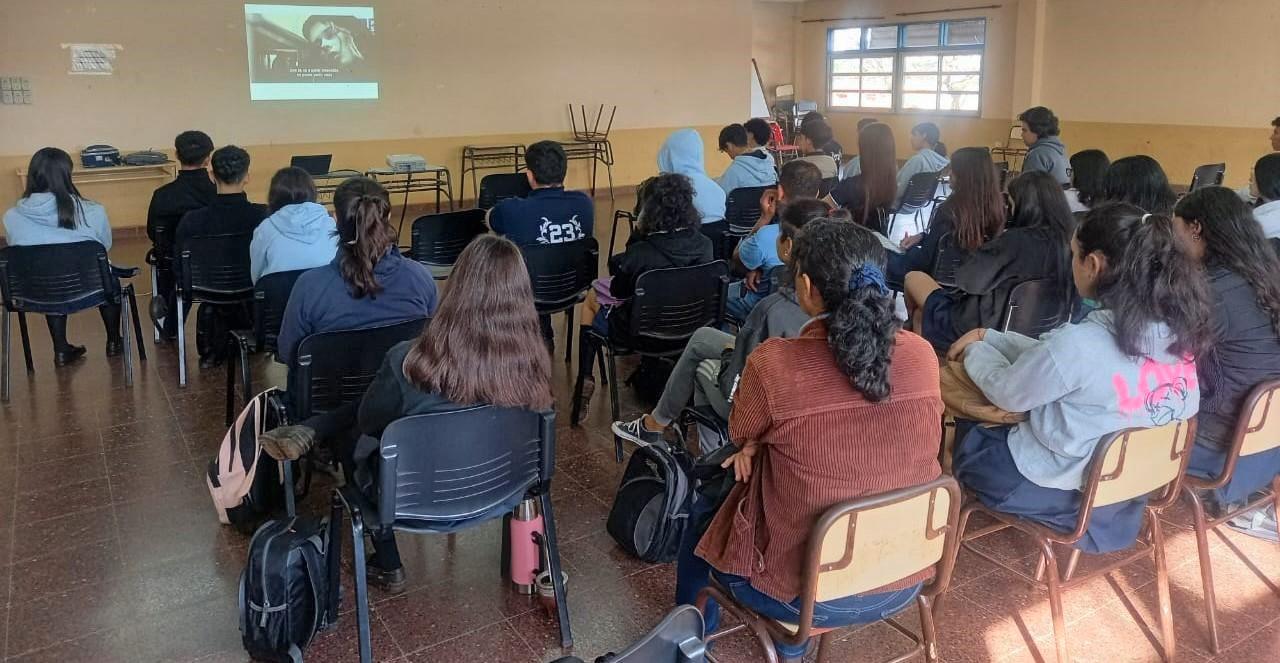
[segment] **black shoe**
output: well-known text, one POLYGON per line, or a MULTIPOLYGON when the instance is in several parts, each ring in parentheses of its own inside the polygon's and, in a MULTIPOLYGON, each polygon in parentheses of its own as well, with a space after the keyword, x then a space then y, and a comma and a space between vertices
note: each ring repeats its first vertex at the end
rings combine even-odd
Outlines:
POLYGON ((391 570, 385 570, 377 567, 375 559, 369 559, 366 568, 366 578, 370 584, 389 594, 395 595, 404 593, 407 586, 407 580, 402 566, 391 570))
POLYGON ((85 346, 68 345, 66 350, 62 351, 55 351, 54 356, 55 367, 63 367, 84 357, 86 350, 85 346))
POLYGON ((107 357, 115 357, 121 355, 123 352, 123 340, 118 338, 119 339, 110 339, 106 342, 105 353, 107 357))
POLYGON ((220 357, 211 355, 209 356, 201 357, 199 363, 200 368, 206 370, 215 368, 222 365, 224 361, 224 359, 220 357))

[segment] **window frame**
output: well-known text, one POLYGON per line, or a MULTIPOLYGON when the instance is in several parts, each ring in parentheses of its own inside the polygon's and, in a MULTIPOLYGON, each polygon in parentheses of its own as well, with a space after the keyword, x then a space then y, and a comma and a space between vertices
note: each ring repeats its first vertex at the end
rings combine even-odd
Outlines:
MULTIPOLYGON (((982 113, 986 70, 986 54, 989 19, 984 16, 955 19, 893 23, 872 23, 828 28, 826 43, 826 90, 825 105, 828 112, 912 114, 922 114, 967 117, 980 117, 982 113), (977 108, 973 110, 936 110, 904 108, 902 97, 906 92, 903 88, 905 72, 904 57, 935 55, 940 58, 948 54, 969 55, 977 54, 981 57, 978 75, 977 108), (893 80, 890 92, 892 102, 891 107, 839 106, 832 103, 834 93, 835 61, 841 59, 880 57, 891 56, 894 62, 893 80), (982 44, 947 45, 951 24, 982 21, 982 44), (909 46, 905 44, 908 25, 939 25, 938 44, 925 46, 909 46), (869 33, 872 28, 894 27, 897 31, 896 45, 892 48, 868 49, 869 33), (836 30, 860 29, 858 48, 854 50, 833 51, 836 30)), ((941 95, 941 76, 948 75, 941 71, 941 59, 939 59, 939 85, 937 91, 929 94, 941 95)))

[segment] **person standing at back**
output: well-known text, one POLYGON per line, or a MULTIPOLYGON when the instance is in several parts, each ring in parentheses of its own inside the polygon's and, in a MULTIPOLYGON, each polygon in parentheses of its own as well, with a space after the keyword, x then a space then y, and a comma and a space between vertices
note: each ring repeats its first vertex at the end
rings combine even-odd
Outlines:
POLYGON ((749 148, 750 139, 746 130, 741 124, 732 124, 723 128, 719 136, 719 150, 730 158, 731 162, 717 182, 727 195, 737 188, 771 186, 777 182, 777 174, 772 156, 762 147, 749 148))
POLYGON ((1022 127, 1022 139, 1028 150, 1023 163, 1023 172, 1034 171, 1048 172, 1055 177, 1059 184, 1065 187, 1071 183, 1067 170, 1066 148, 1059 137, 1060 131, 1059 120, 1050 109, 1040 106, 1025 110, 1018 118, 1022 127))
POLYGON ((190 130, 181 133, 175 138, 174 147, 179 166, 175 179, 157 188, 152 197, 147 213, 147 235, 152 242, 156 269, 156 297, 164 303, 159 316, 163 318, 162 339, 176 338, 175 291, 174 269, 170 260, 176 227, 186 213, 209 205, 218 191, 208 171, 214 145, 209 136, 202 131, 190 130))
MULTIPOLYGON (((248 257, 252 233, 268 215, 267 206, 249 201, 245 189, 249 179, 250 155, 240 147, 229 145, 218 149, 211 157, 212 170, 218 193, 207 207, 191 211, 184 215, 175 230, 174 241, 175 276, 181 280, 181 256, 185 250, 198 251, 201 237, 236 234, 243 236, 244 255, 248 257)), ((226 306, 202 304, 197 316, 197 348, 202 369, 217 366, 225 360, 226 347, 225 338, 230 329, 245 325, 250 317, 247 307, 239 305, 226 306)))
POLYGON ((492 230, 521 246, 540 244, 556 244, 570 242, 593 236, 594 208, 592 200, 583 192, 565 190, 564 183, 567 173, 567 157, 560 143, 548 140, 534 143, 526 149, 526 174, 532 191, 525 197, 510 198, 500 202, 490 211, 488 220, 492 230))

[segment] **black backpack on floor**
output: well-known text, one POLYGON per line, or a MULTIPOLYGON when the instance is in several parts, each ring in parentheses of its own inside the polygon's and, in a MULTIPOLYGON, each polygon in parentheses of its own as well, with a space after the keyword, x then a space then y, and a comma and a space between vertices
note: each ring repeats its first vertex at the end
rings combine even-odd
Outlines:
POLYGON ((647 445, 636 448, 629 460, 607 520, 607 531, 624 550, 643 561, 654 563, 670 562, 676 559, 681 538, 688 522, 693 492, 690 476, 692 461, 688 453, 678 447, 647 445))
POLYGON ((254 660, 287 663, 302 663, 302 654, 317 632, 336 626, 339 606, 339 583, 340 541, 335 522, 296 518, 269 521, 259 528, 250 542, 248 563, 241 577, 239 589, 240 628, 245 649, 254 660))

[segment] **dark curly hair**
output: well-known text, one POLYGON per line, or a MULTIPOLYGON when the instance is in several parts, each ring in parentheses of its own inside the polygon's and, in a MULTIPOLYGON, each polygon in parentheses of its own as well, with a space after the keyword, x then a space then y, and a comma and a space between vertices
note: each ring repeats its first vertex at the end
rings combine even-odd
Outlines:
POLYGON ((211 169, 216 180, 225 184, 238 184, 244 180, 250 165, 250 156, 248 152, 236 145, 228 145, 214 151, 211 158, 211 169))
POLYGON ((851 275, 865 266, 871 266, 883 272, 885 265, 885 251, 873 233, 860 225, 843 221, 820 219, 808 222, 797 236, 793 250, 796 273, 806 275, 821 296, 828 311, 828 343, 842 372, 847 376, 854 388, 870 401, 877 402, 887 399, 891 392, 889 373, 896 336, 901 326, 894 314, 893 299, 886 288, 872 284, 863 284, 850 288, 851 275))
POLYGON ((639 221, 640 225, 646 233, 662 232, 672 232, 691 228, 696 229, 700 227, 701 217, 694 205, 693 199, 695 194, 691 181, 684 174, 666 173, 648 179, 640 186, 639 221))
POLYGON ((1103 201, 1112 202, 1122 202, 1134 205, 1148 213, 1164 215, 1170 215, 1177 197, 1170 185, 1167 176, 1158 162, 1150 156, 1138 155, 1119 159, 1111 164, 1104 179, 1103 201))
POLYGON ((1096 251, 1102 254, 1106 264, 1096 283, 1096 298, 1113 316, 1113 334, 1121 351, 1132 357, 1149 356, 1156 349, 1144 347, 1143 342, 1153 324, 1166 323, 1176 337, 1167 351, 1180 356, 1198 356, 1209 346, 1210 336, 1208 322, 1211 312, 1209 288, 1203 273, 1178 245, 1170 217, 1145 213, 1135 205, 1124 203, 1107 203, 1087 212, 1076 233, 1080 259, 1096 251))
POLYGON ((1267 240, 1247 204, 1228 188, 1215 186, 1198 189, 1181 199, 1175 208, 1175 215, 1185 221, 1199 224, 1205 247, 1205 262, 1207 266, 1224 268, 1240 276, 1254 289, 1258 304, 1270 316, 1273 330, 1280 334, 1280 266, 1271 245, 1267 240))
POLYGON ((1038 106, 1026 110, 1018 116, 1018 120, 1026 123, 1029 130, 1038 137, 1051 136, 1056 136, 1060 134, 1059 118, 1048 108, 1042 106, 1038 106))

